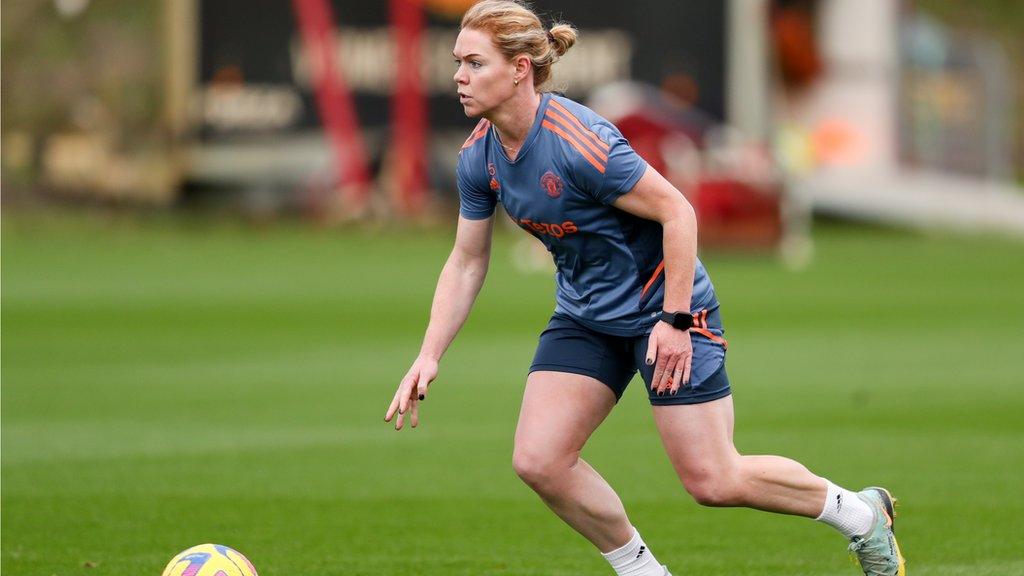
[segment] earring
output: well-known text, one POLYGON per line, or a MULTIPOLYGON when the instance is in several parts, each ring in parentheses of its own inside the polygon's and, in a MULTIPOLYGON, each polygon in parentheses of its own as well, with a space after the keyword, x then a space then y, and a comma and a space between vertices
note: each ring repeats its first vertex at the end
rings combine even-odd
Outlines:
POLYGON ((518 79, 514 79, 514 85, 518 87, 519 81, 518 79))

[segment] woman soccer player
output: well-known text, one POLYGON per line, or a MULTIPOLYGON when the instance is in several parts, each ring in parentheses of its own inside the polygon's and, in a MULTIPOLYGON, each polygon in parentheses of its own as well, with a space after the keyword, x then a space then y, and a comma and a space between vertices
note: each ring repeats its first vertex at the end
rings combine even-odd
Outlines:
POLYGON ((848 539, 867 575, 903 575, 903 561, 892 531, 892 499, 884 488, 869 488, 857 493, 840 488, 787 457, 739 455, 733 444, 733 405, 724 364, 726 347, 714 289, 696 253, 696 216, 683 195, 638 156, 613 125, 577 102, 540 90, 550 76, 552 64, 574 44, 577 31, 564 23, 545 30, 537 16, 525 6, 506 0, 485 0, 465 13, 454 50, 458 96, 467 116, 482 118, 460 151, 457 173, 461 208, 454 248, 440 275, 421 351, 399 386, 384 419, 401 429, 406 418, 418 425, 418 409, 438 371, 439 360, 466 319, 483 282, 488 265, 495 206, 499 201, 514 221, 544 244, 556 261, 557 307, 541 337, 528 377, 515 438, 513 465, 518 475, 565 522, 595 545, 619 575, 668 575, 631 523, 617 494, 579 454, 589 437, 612 409, 638 368, 646 384, 661 440, 685 489, 703 506, 740 506, 815 518, 838 529, 848 539))

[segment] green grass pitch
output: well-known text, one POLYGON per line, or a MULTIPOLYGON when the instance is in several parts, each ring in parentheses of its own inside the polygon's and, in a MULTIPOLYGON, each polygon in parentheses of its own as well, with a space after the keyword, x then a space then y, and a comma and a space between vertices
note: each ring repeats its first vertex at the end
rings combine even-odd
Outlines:
MULTIPOLYGON (((337 231, 286 225, 259 227, 144 218, 8 215, 3 220, 2 395, 2 573, 7 576, 158 574, 175 552, 204 541, 227 544, 245 553, 265 575, 608 575, 609 569, 588 543, 561 524, 515 476, 511 468, 512 436, 527 365, 554 302, 550 275, 516 273, 510 256, 521 233, 498 233, 490 275, 473 315, 443 362, 418 430, 396 433, 381 420, 394 388, 417 351, 437 275, 452 241, 452 230, 337 231)), ((817 259, 803 272, 787 271, 770 259, 710 253, 705 259, 723 306, 737 414, 736 440, 741 452, 786 454, 844 486, 887 485, 901 500, 898 530, 912 576, 1003 576, 1024 571, 1024 244, 991 238, 927 235, 831 226, 816 231, 817 259)), ((745 510, 702 509, 684 493, 660 447, 642 389, 635 383, 583 454, 616 488, 653 551, 679 575, 857 575, 838 534, 812 521, 745 510)))

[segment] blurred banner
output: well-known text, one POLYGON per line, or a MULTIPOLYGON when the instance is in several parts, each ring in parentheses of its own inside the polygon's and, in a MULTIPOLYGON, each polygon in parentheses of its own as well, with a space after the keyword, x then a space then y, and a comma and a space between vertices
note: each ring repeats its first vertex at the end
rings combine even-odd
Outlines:
MULTIPOLYGON (((318 126, 309 62, 301 43, 291 3, 272 0, 198 0, 197 20, 199 49, 194 97, 198 99, 197 127, 201 140, 212 141, 240 134, 297 131, 318 126)), ((563 0, 542 6, 546 17, 561 15, 581 29, 581 39, 556 68, 555 90, 561 87, 570 97, 579 97, 606 83, 631 78, 658 84, 666 74, 685 70, 701 88, 696 104, 717 118, 723 119, 725 5, 717 0, 678 3, 670 0, 632 2, 563 0)), ((397 61, 387 2, 333 1, 336 33, 336 63, 356 98, 361 125, 370 129, 389 123, 389 100, 394 90, 397 61)), ((423 1, 427 26, 422 41, 422 75, 429 106, 432 127, 472 127, 454 98, 452 49, 461 15, 472 1, 423 1)))
MULTIPOLYGON (((466 118, 455 98, 453 47, 462 13, 474 2, 465 0, 409 0, 367 3, 338 0, 254 1, 230 0, 169 0, 178 6, 170 24, 172 76, 179 78, 169 109, 178 111, 179 141, 187 150, 183 160, 186 188, 204 194, 217 189, 245 189, 248 203, 263 203, 268 211, 285 202, 320 211, 341 205, 344 211, 365 214, 361 196, 346 185, 360 164, 348 156, 363 154, 355 142, 364 142, 368 163, 379 193, 368 199, 370 212, 420 213, 431 200, 453 202, 456 151, 475 121, 466 118), (358 121, 341 129, 318 103, 318 81, 309 56, 321 49, 300 32, 310 19, 297 19, 311 2, 326 4, 333 20, 330 53, 316 58, 332 60, 344 97, 334 96, 338 107, 351 100, 358 121), (420 139, 418 125, 425 120, 426 146, 412 144, 420 139), (413 11, 420 22, 407 20, 413 11)), ((563 0, 538 6, 544 24, 563 18, 580 29, 580 40, 554 68, 553 81, 546 87, 582 101, 607 86, 628 82, 671 91, 707 125, 720 125, 728 119, 727 2, 702 0, 679 4, 671 0, 647 0, 626 4, 609 0, 563 0)))

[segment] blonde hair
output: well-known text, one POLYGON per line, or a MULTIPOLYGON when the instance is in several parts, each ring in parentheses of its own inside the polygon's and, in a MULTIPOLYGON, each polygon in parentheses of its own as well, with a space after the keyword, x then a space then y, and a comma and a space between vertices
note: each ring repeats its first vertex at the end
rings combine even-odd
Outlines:
POLYGON ((574 45, 577 39, 578 32, 571 24, 555 22, 549 30, 545 30, 538 16, 528 6, 512 0, 483 0, 472 6, 463 17, 460 29, 468 28, 488 32, 499 51, 510 61, 518 55, 529 56, 534 72, 534 87, 540 89, 550 78, 552 65, 574 45))

